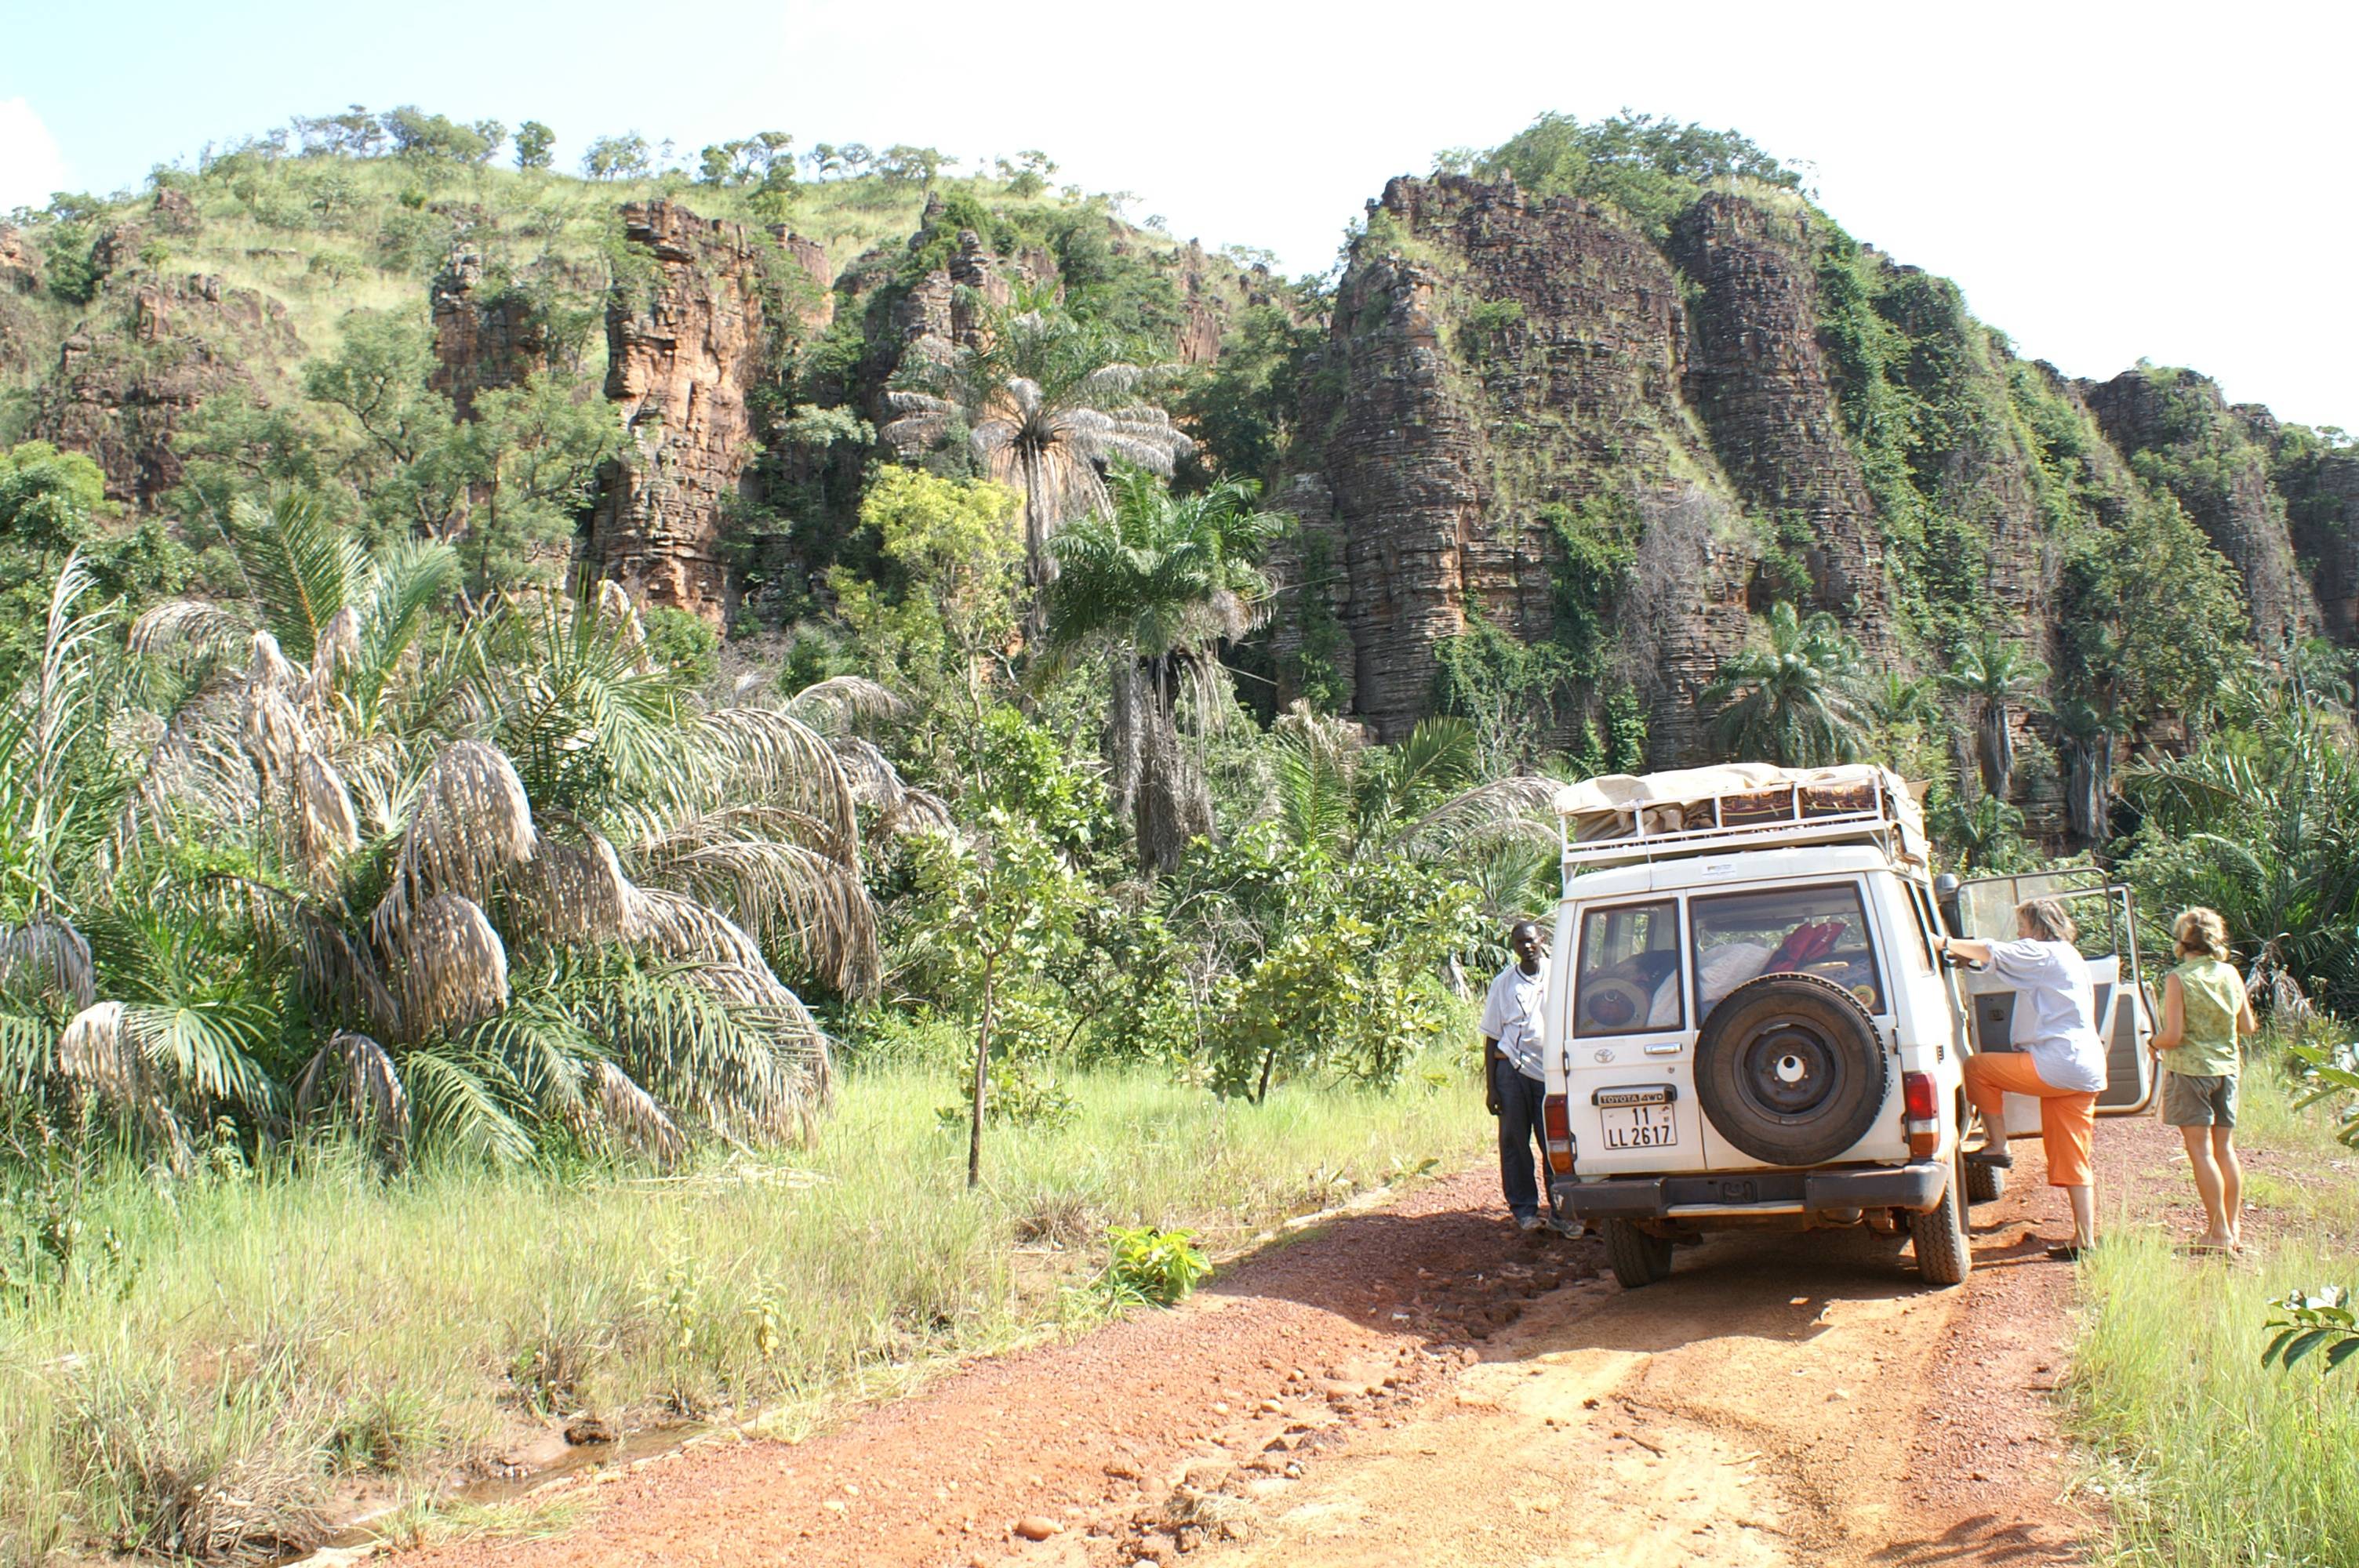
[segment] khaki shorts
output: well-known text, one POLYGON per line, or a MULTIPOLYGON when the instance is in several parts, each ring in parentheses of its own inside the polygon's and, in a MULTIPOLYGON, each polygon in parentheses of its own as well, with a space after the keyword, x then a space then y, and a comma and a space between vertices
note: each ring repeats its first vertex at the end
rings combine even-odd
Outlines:
POLYGON ((2190 1076, 2166 1071, 2163 1081, 2162 1120, 2170 1126, 2234 1128, 2236 1121, 2238 1075, 2190 1076))

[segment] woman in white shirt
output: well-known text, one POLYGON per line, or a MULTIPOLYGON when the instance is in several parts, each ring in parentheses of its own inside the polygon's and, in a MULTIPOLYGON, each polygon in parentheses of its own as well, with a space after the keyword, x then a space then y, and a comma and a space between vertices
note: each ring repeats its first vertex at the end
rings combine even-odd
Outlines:
POLYGON ((1942 945, 1942 956, 1993 969, 2017 989, 2010 1037, 2017 1051, 1974 1053, 1963 1062, 1966 1097, 1981 1114, 1988 1141, 1967 1160, 2002 1169, 2012 1165, 2004 1119, 2005 1095, 2014 1092, 2039 1098, 2049 1184, 2065 1189, 2075 1230, 2071 1243, 2048 1249, 2049 1257, 2071 1261, 2095 1240, 2093 1149, 2095 1098, 2105 1083, 2105 1053, 2095 1026, 2094 995, 2086 963, 2073 944, 2078 929, 2059 901, 2035 898, 2017 906, 2018 940, 2000 943, 1951 938, 1942 945))

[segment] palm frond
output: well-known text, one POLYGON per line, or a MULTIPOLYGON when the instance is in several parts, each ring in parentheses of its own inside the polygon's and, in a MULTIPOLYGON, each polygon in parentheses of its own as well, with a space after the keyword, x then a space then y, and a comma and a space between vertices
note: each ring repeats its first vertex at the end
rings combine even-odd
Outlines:
POLYGON ((19 926, 0 926, 0 991, 29 991, 36 995, 53 995, 78 1011, 96 1004, 96 984, 89 944, 80 932, 63 920, 39 920, 19 926))
POLYGON ((516 769, 499 750, 480 741, 458 741, 443 750, 423 777, 411 805, 396 861, 393 884, 372 918, 372 929, 380 946, 389 952, 406 947, 405 928, 415 912, 445 892, 472 902, 484 900, 501 873, 531 860, 537 841, 529 802, 516 769))
POLYGON ((486 1018, 506 1005, 509 994, 506 948, 482 907, 454 892, 442 892, 422 903, 403 927, 397 991, 404 1032, 415 1041, 486 1018))
POLYGON ((359 543, 335 524, 315 499, 289 492, 266 509, 249 498, 241 498, 233 506, 230 530, 232 541, 271 634, 292 659, 309 663, 320 636, 339 611, 367 600, 371 566, 359 543))

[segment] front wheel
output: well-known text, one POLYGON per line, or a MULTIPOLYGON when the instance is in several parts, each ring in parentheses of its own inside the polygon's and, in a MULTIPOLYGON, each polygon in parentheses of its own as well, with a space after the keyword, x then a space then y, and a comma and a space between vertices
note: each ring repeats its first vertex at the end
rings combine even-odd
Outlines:
POLYGON ((1929 1284, 1951 1287, 1962 1283, 1971 1270, 1972 1260, 1966 1227, 1967 1205, 1966 1167, 1962 1152, 1953 1158, 1952 1170, 1940 1203, 1930 1210, 1910 1214, 1909 1226, 1919 1272, 1929 1284))
POLYGON ((1635 1290, 1667 1278, 1671 1271, 1673 1246, 1671 1239, 1649 1234, 1626 1220, 1606 1219, 1603 1227, 1604 1249, 1609 1266, 1623 1289, 1635 1290))

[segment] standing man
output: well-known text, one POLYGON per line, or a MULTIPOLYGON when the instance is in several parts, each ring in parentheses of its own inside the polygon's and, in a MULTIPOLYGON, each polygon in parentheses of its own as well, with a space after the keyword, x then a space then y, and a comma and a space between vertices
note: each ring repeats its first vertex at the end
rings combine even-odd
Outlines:
POLYGON ((1508 945, 1514 958, 1491 983, 1479 1028, 1484 1039, 1488 1108, 1498 1119, 1498 1144, 1504 1195, 1520 1230, 1533 1231, 1544 1227, 1536 1169, 1545 1170, 1543 1022, 1545 1012, 1546 973, 1542 962, 1543 936, 1535 924, 1521 921, 1511 928, 1508 945))

